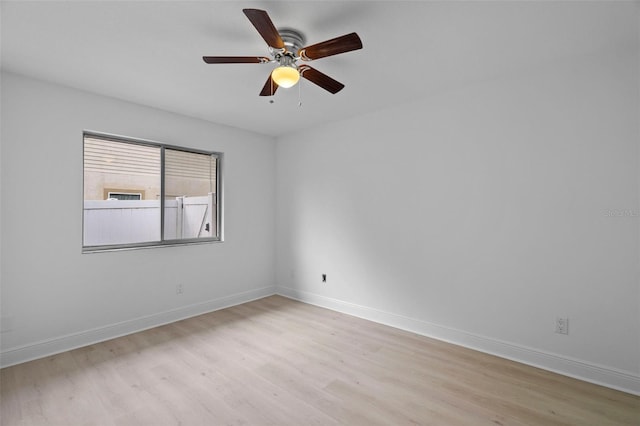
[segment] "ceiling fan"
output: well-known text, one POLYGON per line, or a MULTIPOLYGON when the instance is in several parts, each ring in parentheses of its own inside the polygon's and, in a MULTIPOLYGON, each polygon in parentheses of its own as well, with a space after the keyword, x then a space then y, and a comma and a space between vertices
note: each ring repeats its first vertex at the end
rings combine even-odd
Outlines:
POLYGON ((277 63, 278 67, 273 70, 260 93, 260 96, 273 96, 278 87, 288 88, 294 86, 301 76, 333 94, 343 89, 344 85, 323 73, 305 64, 298 64, 298 59, 305 62, 355 50, 362 48, 362 43, 359 37, 355 32, 308 46, 304 46, 305 39, 302 33, 294 29, 286 28, 277 30, 266 11, 257 9, 243 9, 244 13, 268 45, 272 58, 261 56, 203 56, 204 62, 210 64, 259 63, 277 63))

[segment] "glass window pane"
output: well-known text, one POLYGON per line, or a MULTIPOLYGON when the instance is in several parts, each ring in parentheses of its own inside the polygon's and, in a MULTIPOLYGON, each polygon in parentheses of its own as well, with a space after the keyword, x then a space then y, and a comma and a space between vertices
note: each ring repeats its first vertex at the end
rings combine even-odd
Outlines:
POLYGON ((217 220, 216 178, 217 160, 215 155, 190 152, 165 148, 165 199, 164 240, 171 240, 205 238, 218 237, 217 220))
POLYGON ((84 227, 83 246, 114 245, 160 241, 160 196, 161 192, 160 163, 160 147, 129 143, 85 135, 84 142, 84 227), (120 194, 111 198, 109 194, 120 194))

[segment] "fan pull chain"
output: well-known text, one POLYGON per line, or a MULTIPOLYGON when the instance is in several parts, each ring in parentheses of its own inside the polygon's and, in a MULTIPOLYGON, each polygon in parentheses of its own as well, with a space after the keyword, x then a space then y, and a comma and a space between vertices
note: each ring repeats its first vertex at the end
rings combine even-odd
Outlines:
POLYGON ((302 107, 301 92, 302 81, 300 81, 298 85, 298 107, 302 107))
POLYGON ((270 89, 270 94, 271 98, 269 99, 269 103, 272 104, 275 102, 273 98, 274 94, 273 85, 274 83, 272 78, 270 75, 269 79, 270 89))

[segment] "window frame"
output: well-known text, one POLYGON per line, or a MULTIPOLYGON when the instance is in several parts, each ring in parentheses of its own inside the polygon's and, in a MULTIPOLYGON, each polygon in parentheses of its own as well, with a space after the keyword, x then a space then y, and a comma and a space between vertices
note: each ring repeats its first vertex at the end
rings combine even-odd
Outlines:
POLYGON ((82 228, 81 239, 82 253, 92 253, 164 247, 171 247, 188 245, 218 243, 224 241, 224 221, 223 194, 224 190, 223 177, 224 152, 211 151, 158 142, 150 140, 86 130, 82 134, 82 228), (144 242, 86 246, 84 242, 85 216, 84 211, 85 165, 84 161, 86 137, 109 140, 115 142, 155 147, 160 148, 160 224, 160 240, 144 242), (165 149, 214 156, 216 160, 215 183, 216 221, 217 237, 188 238, 165 240, 164 232, 165 204, 165 149))

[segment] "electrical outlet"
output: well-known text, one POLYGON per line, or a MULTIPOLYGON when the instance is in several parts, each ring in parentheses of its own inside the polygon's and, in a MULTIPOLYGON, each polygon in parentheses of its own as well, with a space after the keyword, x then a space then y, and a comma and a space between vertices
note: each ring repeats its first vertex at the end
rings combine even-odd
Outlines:
POLYGON ((327 280, 327 276, 326 274, 322 274, 322 282, 326 282, 327 280))
POLYGON ((560 334, 568 335, 569 333, 569 318, 556 317, 556 326, 555 333, 560 334))
POLYGON ((176 294, 178 295, 182 295, 184 291, 183 285, 181 284, 177 284, 176 287, 176 294))

